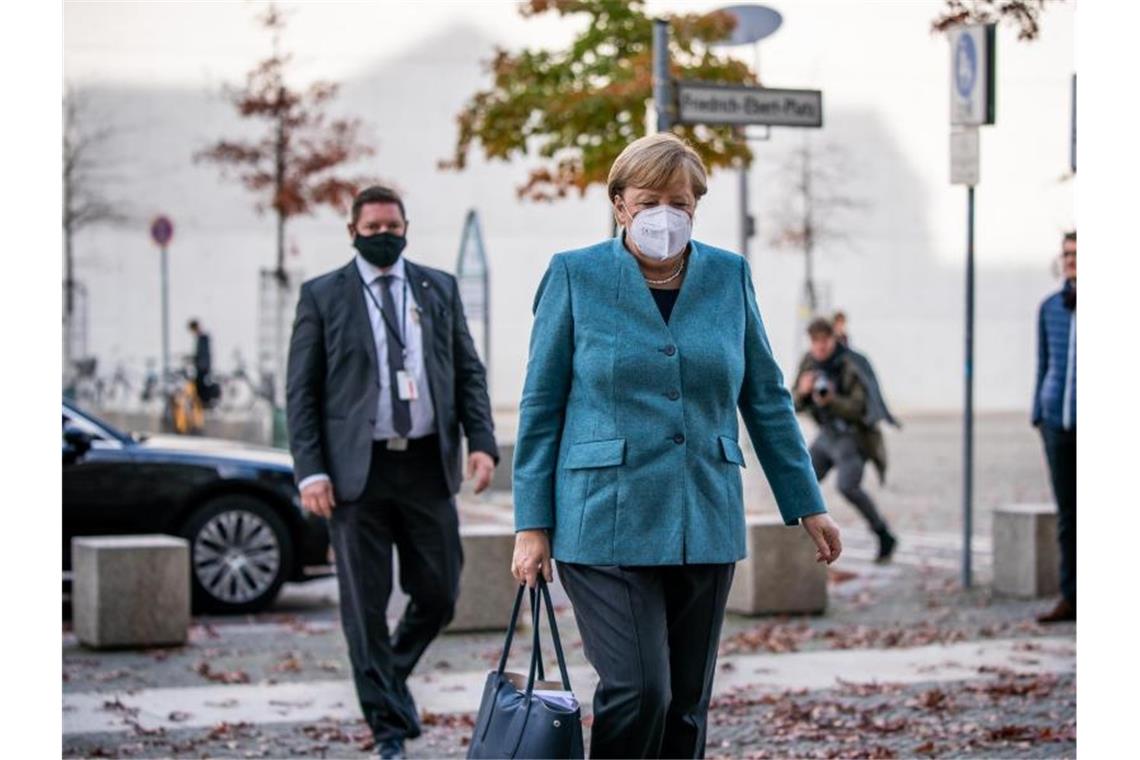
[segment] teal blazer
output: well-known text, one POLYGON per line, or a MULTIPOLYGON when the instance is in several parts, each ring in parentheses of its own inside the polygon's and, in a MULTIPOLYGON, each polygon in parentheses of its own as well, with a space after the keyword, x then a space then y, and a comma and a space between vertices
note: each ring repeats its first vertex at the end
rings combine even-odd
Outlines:
POLYGON ((687 270, 668 324, 662 318, 635 259, 618 237, 586 248, 554 254, 538 288, 513 463, 514 529, 550 529, 555 560, 598 565, 664 565, 735 562, 747 556, 740 468, 746 465, 738 440, 738 408, 786 524, 826 510, 783 376, 773 356, 758 309, 749 266, 742 256, 693 241, 687 270))

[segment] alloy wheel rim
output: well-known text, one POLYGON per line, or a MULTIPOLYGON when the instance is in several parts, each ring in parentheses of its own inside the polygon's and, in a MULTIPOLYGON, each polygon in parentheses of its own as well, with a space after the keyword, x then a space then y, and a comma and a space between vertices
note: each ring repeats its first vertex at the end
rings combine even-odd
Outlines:
POLYGON ((260 597, 271 587, 279 572, 281 562, 279 542, 276 535, 266 520, 250 511, 242 510, 229 510, 215 515, 199 529, 194 545, 194 571, 201 585, 215 598, 228 603, 244 603, 260 597))

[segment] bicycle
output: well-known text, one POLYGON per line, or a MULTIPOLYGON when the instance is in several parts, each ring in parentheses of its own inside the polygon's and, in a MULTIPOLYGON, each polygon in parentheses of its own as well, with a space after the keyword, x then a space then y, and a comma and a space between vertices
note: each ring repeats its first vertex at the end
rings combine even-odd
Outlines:
POLYGON ((72 374, 69 382, 65 384, 64 395, 83 405, 97 409, 101 404, 105 382, 97 374, 97 359, 93 357, 86 357, 81 359, 72 360, 72 374))
POLYGON ((231 373, 218 378, 222 391, 217 407, 221 413, 244 412, 252 411, 260 400, 272 405, 274 395, 272 378, 263 372, 259 383, 247 372, 245 362, 240 352, 235 350, 234 354, 235 368, 231 373))
POLYGON ((165 430, 184 435, 200 435, 204 429, 204 407, 198 395, 196 384, 192 372, 185 367, 171 373, 172 377, 167 377, 167 388, 164 407, 163 424, 165 430))

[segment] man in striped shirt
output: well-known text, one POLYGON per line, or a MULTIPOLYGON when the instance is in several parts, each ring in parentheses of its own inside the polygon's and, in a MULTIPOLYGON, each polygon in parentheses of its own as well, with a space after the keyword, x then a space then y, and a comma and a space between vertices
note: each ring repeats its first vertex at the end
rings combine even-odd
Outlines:
POLYGON ((1058 509, 1058 534, 1060 553, 1060 579, 1062 598, 1049 613, 1037 618, 1042 624, 1076 619, 1076 615, 1076 382, 1077 378, 1076 345, 1076 231, 1064 234, 1061 262, 1065 282, 1061 290, 1042 301, 1038 316, 1038 359, 1032 421, 1041 433, 1058 509))

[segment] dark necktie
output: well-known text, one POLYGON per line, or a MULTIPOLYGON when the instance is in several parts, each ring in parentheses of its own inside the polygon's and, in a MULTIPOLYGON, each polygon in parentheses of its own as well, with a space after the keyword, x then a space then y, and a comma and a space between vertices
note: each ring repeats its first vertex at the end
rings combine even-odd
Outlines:
POLYGON ((396 330, 402 323, 398 318, 390 288, 394 275, 382 275, 379 277, 383 315, 382 321, 387 329, 388 362, 392 408, 393 412, 393 425, 397 435, 406 438, 412 427, 409 401, 399 398, 399 391, 397 381, 397 373, 404 369, 404 356, 402 344, 402 337, 396 330))

